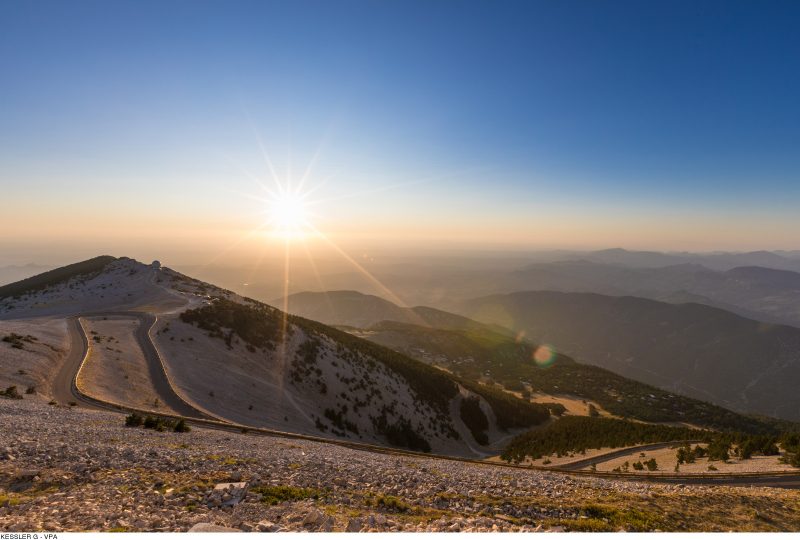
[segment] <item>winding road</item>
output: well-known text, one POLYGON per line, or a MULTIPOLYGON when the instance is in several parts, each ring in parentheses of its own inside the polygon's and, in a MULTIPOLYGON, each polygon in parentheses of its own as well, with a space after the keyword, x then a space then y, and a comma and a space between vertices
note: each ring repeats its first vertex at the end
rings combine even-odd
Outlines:
MULTIPOLYGON (((141 322, 136 332, 136 338, 146 358, 150 377, 160 400, 180 414, 176 415, 157 413, 162 417, 175 419, 182 418, 191 424, 200 427, 231 432, 245 432, 252 435, 299 439, 337 445, 359 450, 392 455, 465 462, 483 466, 496 467, 518 468, 579 476, 587 476, 629 481, 664 482, 676 484, 779 487, 783 488, 800 489, 800 472, 685 475, 673 474, 649 474, 598 472, 572 469, 579 463, 572 463, 560 468, 527 466, 457 457, 428 454, 342 440, 305 435, 262 428, 256 428, 216 419, 181 398, 172 386, 159 353, 149 332, 157 320, 155 315, 148 313, 128 311, 86 313, 69 317, 67 323, 70 340, 70 349, 67 357, 53 380, 52 389, 53 399, 63 404, 73 403, 95 409, 149 414, 153 412, 104 401, 85 394, 77 386, 78 375, 89 352, 88 338, 80 320, 84 317, 118 316, 137 318, 141 322)), ((650 446, 661 446, 675 443, 664 443, 650 446)), ((607 459, 608 455, 597 457, 607 459)))
POLYGON ((139 322, 135 336, 147 363, 149 376, 159 400, 182 417, 204 419, 211 419, 212 417, 193 406, 179 396, 170 383, 161 358, 150 336, 150 331, 157 320, 156 316, 148 313, 136 312, 105 312, 101 313, 89 313, 68 318, 67 325, 70 341, 69 353, 53 381, 53 398, 60 403, 78 402, 96 408, 108 408, 108 406, 99 406, 99 399, 89 397, 78 389, 77 382, 78 375, 89 351, 88 338, 81 322, 82 317, 119 317, 136 318, 139 322))

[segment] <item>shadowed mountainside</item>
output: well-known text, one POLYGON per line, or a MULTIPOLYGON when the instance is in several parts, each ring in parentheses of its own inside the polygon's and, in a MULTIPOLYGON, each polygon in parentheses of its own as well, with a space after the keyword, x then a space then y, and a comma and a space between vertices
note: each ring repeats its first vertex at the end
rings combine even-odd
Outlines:
MULTIPOLYGON (((597 403, 612 414, 645 421, 664 422, 686 422, 721 429, 739 429, 747 431, 783 430, 784 424, 740 415, 709 403, 707 398, 694 399, 638 381, 636 376, 627 377, 600 367, 577 362, 564 354, 554 354, 536 361, 537 343, 554 343, 547 340, 539 340, 532 333, 520 334, 518 330, 480 323, 471 319, 433 309, 420 307, 404 309, 377 298, 383 304, 389 304, 394 307, 381 313, 387 316, 397 315, 400 320, 375 321, 365 328, 345 327, 348 331, 358 336, 396 350, 430 364, 449 370, 463 379, 496 383, 513 392, 574 395, 597 403), (424 324, 408 323, 408 310, 424 319, 424 324)), ((336 311, 338 294, 306 293, 303 297, 308 307, 316 301, 336 311)), ((350 293, 345 306, 357 312, 356 300, 360 298, 370 306, 376 302, 370 296, 350 293)), ((508 319, 497 317, 493 322, 508 323, 508 319)), ((580 355, 572 356, 582 361, 580 355)))
POLYGON ((800 400, 794 388, 794 381, 800 380, 800 329, 788 326, 769 324, 742 317, 720 309, 698 304, 672 304, 632 297, 614 297, 587 293, 522 292, 481 298, 464 303, 461 312, 478 320, 525 332, 534 341, 548 343, 580 360, 659 387, 716 403, 736 410, 765 414, 791 420, 800 420, 800 400))

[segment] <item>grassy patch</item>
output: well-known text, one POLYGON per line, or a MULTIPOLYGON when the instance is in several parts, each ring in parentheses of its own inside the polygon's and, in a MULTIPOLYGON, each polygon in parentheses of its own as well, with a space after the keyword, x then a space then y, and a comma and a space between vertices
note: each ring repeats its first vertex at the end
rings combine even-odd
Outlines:
POLYGON ((217 462, 223 465, 240 465, 257 461, 252 459, 242 459, 230 456, 224 456, 216 454, 210 454, 204 457, 206 458, 204 459, 217 462))
POLYGON ((586 518, 577 520, 578 524, 573 524, 569 529, 578 531, 583 530, 591 531, 600 530, 617 530, 622 528, 628 531, 649 531, 662 527, 664 522, 651 513, 640 509, 629 507, 620 508, 606 505, 590 504, 581 508, 581 514, 586 518))
POLYGON ((376 506, 390 512, 397 513, 405 513, 410 511, 412 507, 401 499, 397 497, 389 495, 380 495, 375 500, 375 506, 376 506))
POLYGON ((284 485, 277 486, 259 486, 250 490, 261 495, 261 502, 268 505, 275 505, 285 501, 295 501, 307 499, 317 499, 323 494, 319 490, 311 488, 302 488, 284 485))
POLYGON ((15 506, 21 504, 21 499, 18 497, 11 496, 3 494, 0 494, 0 507, 7 506, 15 506))

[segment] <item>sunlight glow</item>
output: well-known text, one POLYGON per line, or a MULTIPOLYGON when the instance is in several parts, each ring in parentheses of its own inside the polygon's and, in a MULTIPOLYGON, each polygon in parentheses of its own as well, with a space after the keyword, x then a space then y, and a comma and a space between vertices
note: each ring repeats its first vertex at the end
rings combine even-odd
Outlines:
MULTIPOLYGON (((392 302, 405 307, 405 303, 332 240, 320 231, 312 220, 314 216, 310 208, 326 201, 311 196, 332 177, 326 177, 315 186, 307 187, 307 180, 312 177, 313 168, 319 154, 318 150, 299 183, 292 183, 291 168, 288 164, 285 178, 278 175, 257 131, 254 127, 255 136, 272 180, 271 187, 257 175, 252 174, 234 160, 230 160, 244 175, 252 180, 261 190, 259 195, 244 193, 239 194, 260 202, 265 218, 258 227, 246 233, 223 253, 253 235, 266 235, 279 240, 283 245, 283 283, 281 343, 278 354, 285 359, 290 354, 288 339, 289 334, 288 305, 291 278, 290 265, 292 250, 298 245, 303 248, 323 289, 322 279, 313 262, 306 240, 312 238, 320 240, 331 247, 392 302)), ((266 242, 261 255, 248 282, 256 281, 260 264, 267 253, 276 247, 270 242, 266 242)), ((412 311, 410 317, 416 324, 427 326, 427 322, 412 311)), ((381 189, 391 189, 421 182, 415 181, 409 183, 393 185, 381 189)), ((361 194, 355 193, 340 196, 332 201, 361 194)))
POLYGON ((273 224, 278 228, 284 230, 295 230, 303 226, 307 220, 307 214, 306 207, 301 197, 293 194, 286 194, 274 200, 271 204, 270 212, 273 224))
POLYGON ((272 235, 276 236, 285 240, 290 240, 304 238, 311 231, 310 214, 308 206, 302 194, 296 193, 284 192, 271 197, 266 201, 268 222, 272 235))

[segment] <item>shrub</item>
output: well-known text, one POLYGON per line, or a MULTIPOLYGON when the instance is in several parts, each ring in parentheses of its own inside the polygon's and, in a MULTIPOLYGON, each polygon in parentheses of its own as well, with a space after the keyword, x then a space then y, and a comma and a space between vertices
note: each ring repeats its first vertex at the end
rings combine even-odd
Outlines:
POLYGON ((677 450, 676 456, 677 460, 677 464, 694 463, 698 457, 704 457, 706 454, 706 450, 699 446, 692 447, 688 443, 677 450))
POLYGON ((0 395, 10 399, 22 399, 22 395, 20 395, 15 385, 7 387, 5 391, 0 391, 0 395))
POLYGON ((480 406, 480 400, 476 397, 472 396, 467 398, 462 399, 460 407, 460 415, 463 422, 467 426, 477 443, 482 445, 486 445, 490 442, 485 431, 489 426, 489 422, 480 406))
POLYGON ((391 512, 404 513, 410 510, 411 506, 395 496, 387 495, 380 495, 376 501, 376 505, 385 509, 391 512))
POLYGON ((383 422, 379 423, 377 427, 379 432, 383 434, 391 445, 409 448, 414 451, 431 452, 431 447, 429 442, 415 431, 410 422, 406 418, 401 418, 393 424, 383 422))
POLYGON ((726 462, 729 458, 730 443, 726 440, 722 440, 721 438, 716 438, 708 445, 708 457, 709 461, 721 461, 726 462))
POLYGON ((175 432, 182 433, 186 433, 191 431, 191 429, 186 423, 184 419, 180 419, 175 425, 174 430, 175 432))
POLYGON ((633 445, 694 439, 702 439, 708 436, 707 432, 680 427, 646 424, 611 418, 598 418, 575 416, 565 416, 540 429, 533 430, 515 437, 500 456, 507 461, 522 462, 527 456, 538 455, 563 454, 593 448, 619 448, 633 445))
POLYGON ((228 347, 232 347, 234 334, 251 347, 274 349, 276 343, 280 337, 281 321, 275 309, 262 304, 252 305, 244 305, 222 298, 218 298, 211 304, 200 308, 184 311, 180 316, 181 320, 187 323, 196 325, 200 328, 209 332, 212 337, 224 340, 228 347))
POLYGON ((531 427, 541 424, 550 419, 550 411, 547 406, 522 400, 502 390, 489 386, 479 384, 473 381, 459 380, 460 384, 469 390, 482 397, 490 406, 496 417, 498 426, 503 429, 531 427))
POLYGON ((143 424, 143 420, 142 416, 134 412, 129 415, 125 417, 125 426, 130 427, 138 427, 143 424))
POLYGON ((738 455, 740 459, 746 460, 751 458, 756 449, 755 446, 751 440, 748 440, 738 447, 738 455))

